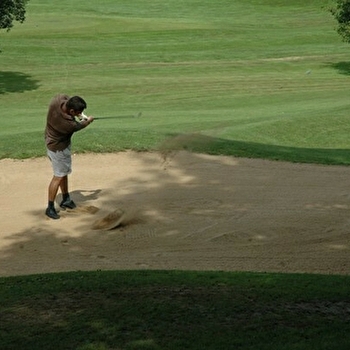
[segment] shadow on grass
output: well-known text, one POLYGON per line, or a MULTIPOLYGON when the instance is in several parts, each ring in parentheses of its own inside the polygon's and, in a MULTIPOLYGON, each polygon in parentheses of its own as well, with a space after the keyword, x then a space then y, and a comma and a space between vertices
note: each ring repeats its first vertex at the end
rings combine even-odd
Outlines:
POLYGON ((343 62, 331 63, 327 64, 331 67, 335 69, 341 74, 346 75, 350 75, 350 61, 345 62, 344 60, 343 62))
POLYGON ((347 284, 349 277, 278 275, 204 272, 126 271, 104 272, 81 272, 8 278, 0 280, 2 303, 6 305, 0 321, 1 349, 55 349, 96 350, 119 349, 157 350, 164 349, 291 349, 296 342, 302 349, 345 349, 348 339, 349 323, 348 302, 343 302, 347 292, 334 293, 334 287, 347 284))
POLYGON ((39 81, 34 79, 29 75, 19 72, 9 72, 11 71, 3 72, 0 71, 0 94, 11 93, 23 92, 27 91, 36 90, 39 86, 39 81))
MULTIPOLYGON (((127 149, 137 151, 158 151, 162 153, 164 157, 173 151, 184 150, 196 153, 206 153, 212 155, 222 155, 238 157, 264 159, 301 163, 333 165, 350 165, 350 149, 303 148, 264 144, 255 142, 232 140, 212 137, 197 133, 187 134, 168 134, 165 139, 155 138, 146 149, 138 140, 145 140, 149 135, 141 131, 135 131, 132 137, 123 130, 118 131, 114 130, 107 130, 103 129, 103 134, 99 135, 96 131, 95 138, 102 141, 97 145, 89 139, 85 140, 81 138, 74 144, 74 151, 77 153, 85 153, 89 152, 96 153, 108 153, 119 152, 127 149), (109 138, 116 138, 121 142, 114 145, 111 144, 109 138)), ((12 140, 14 135, 3 135, 0 141, 0 159, 6 158, 23 159, 32 157, 45 156, 44 150, 39 146, 42 141, 40 132, 34 132, 31 138, 27 137, 25 146, 22 141, 22 147, 17 150, 13 148, 12 140)))
POLYGON ((185 150, 197 153, 205 153, 213 155, 224 155, 240 157, 266 159, 284 161, 299 163, 308 163, 334 165, 350 165, 350 153, 348 149, 333 149, 311 148, 302 148, 272 145, 243 141, 239 141, 216 138, 199 134, 183 134, 170 137, 160 145, 160 150, 164 155, 174 150, 185 150))

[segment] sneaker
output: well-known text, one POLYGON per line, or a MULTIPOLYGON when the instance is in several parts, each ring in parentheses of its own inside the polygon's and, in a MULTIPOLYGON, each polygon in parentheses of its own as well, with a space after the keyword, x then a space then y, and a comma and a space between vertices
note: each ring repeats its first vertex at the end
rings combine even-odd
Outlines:
POLYGON ((68 199, 64 201, 63 200, 60 204, 60 207, 64 209, 69 208, 67 209, 72 209, 76 208, 76 205, 73 200, 69 199, 68 199))
POLYGON ((55 219, 59 219, 60 217, 57 213, 55 209, 56 208, 49 208, 49 206, 46 210, 45 214, 50 218, 55 219))

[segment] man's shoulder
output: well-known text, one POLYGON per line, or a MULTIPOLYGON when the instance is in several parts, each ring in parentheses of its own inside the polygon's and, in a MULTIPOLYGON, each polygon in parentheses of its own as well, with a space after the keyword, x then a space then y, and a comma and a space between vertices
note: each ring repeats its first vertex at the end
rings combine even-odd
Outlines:
POLYGON ((60 103, 67 101, 68 101, 69 97, 68 95, 64 94, 58 94, 54 96, 51 101, 50 105, 62 104, 60 103))

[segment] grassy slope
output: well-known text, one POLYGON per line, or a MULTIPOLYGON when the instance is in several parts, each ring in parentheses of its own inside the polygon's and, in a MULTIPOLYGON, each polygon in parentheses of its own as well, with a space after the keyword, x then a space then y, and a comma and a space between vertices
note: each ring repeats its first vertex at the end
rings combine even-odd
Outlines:
POLYGON ((95 2, 69 1, 49 2, 34 0, 29 3, 27 19, 23 25, 17 25, 10 33, 0 32, 1 47, 0 98, 6 108, 0 120, 1 130, 0 157, 26 157, 44 154, 42 135, 47 105, 51 97, 58 92, 83 95, 88 102, 88 112, 97 116, 124 117, 143 111, 142 118, 113 118, 96 122, 92 128, 75 137, 75 150, 100 152, 126 149, 153 149, 169 137, 185 133, 199 133, 208 137, 210 146, 191 142, 191 138, 176 147, 208 152, 299 161, 348 164, 350 160, 345 150, 349 148, 347 112, 349 78, 348 46, 341 43, 334 29, 335 23, 324 6, 329 1, 293 1, 293 5, 285 1, 193 1, 103 1, 95 2), (20 143, 13 143, 14 138, 20 139, 20 143))

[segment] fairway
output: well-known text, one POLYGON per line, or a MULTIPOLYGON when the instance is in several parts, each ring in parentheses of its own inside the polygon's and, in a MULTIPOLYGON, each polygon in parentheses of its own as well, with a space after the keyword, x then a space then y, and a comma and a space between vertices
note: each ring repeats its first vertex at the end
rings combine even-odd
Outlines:
POLYGON ((87 113, 103 118, 74 142, 75 152, 113 152, 127 149, 152 151, 170 137, 197 132, 212 139, 213 143, 199 148, 189 142, 177 147, 207 153, 331 164, 350 164, 350 158, 346 150, 350 149, 348 114, 349 68, 349 45, 341 42, 335 30, 335 23, 328 10, 329 1, 301 1, 259 0, 237 1, 225 0, 181 1, 175 0, 131 1, 73 1, 55 1, 31 0, 28 4, 27 20, 22 24, 18 24, 9 32, 0 32, 1 57, 0 96, 4 108, 0 122, 0 158, 25 158, 45 155, 42 137, 48 103, 56 93, 81 94, 88 103, 87 113), (142 113, 142 118, 129 118, 137 113, 142 113))
POLYGON ((31 0, 28 4, 27 20, 7 32, 0 32, 1 49, 0 96, 4 110, 0 120, 0 145, 3 222, 1 236, 4 259, 0 275, 39 272, 35 264, 28 264, 32 259, 50 257, 51 264, 45 262, 45 272, 85 268, 169 268, 348 273, 348 243, 343 240, 348 228, 347 212, 350 207, 347 167, 312 166, 251 160, 246 157, 331 165, 348 165, 350 144, 348 115, 349 65, 347 61, 349 46, 341 42, 334 29, 335 24, 327 9, 327 1, 227 1, 137 1, 109 1, 83 2, 31 0), (46 199, 46 187, 51 175, 50 164, 42 157, 45 153, 43 134, 47 104, 56 93, 80 94, 88 101, 87 113, 98 117, 93 126, 73 137, 73 147, 76 157, 70 186, 79 207, 76 213, 64 213, 58 223, 48 222, 43 215, 46 199), (77 260, 54 260, 39 237, 43 237, 77 260), (117 247, 120 258, 110 261, 103 252, 106 246, 117 247), (148 257, 122 259, 140 248, 148 257), (93 242, 97 236, 98 247, 84 248, 86 240, 93 242), (16 266, 12 262, 17 250, 23 255, 16 266), (140 246, 128 245, 133 239, 141 237, 140 246), (106 165, 100 164, 103 154, 107 157, 106 165), (104 235, 104 229, 118 227, 104 235), (163 240, 171 243, 168 248, 162 245, 163 240), (306 249, 301 255, 298 250, 301 245, 306 249), (226 258, 220 256, 226 248, 226 258))
MULTIPOLYGON (((4 110, 0 120, 0 146, 3 225, 1 236, 6 265, 10 266, 16 249, 25 254, 21 266, 28 266, 26 259, 32 259, 22 240, 35 244, 37 237, 45 236, 71 253, 70 237, 98 237, 102 229, 118 227, 106 236, 122 240, 115 246, 129 247, 125 240, 145 235, 141 244, 154 263, 126 259, 130 265, 119 266, 122 260, 107 262, 103 254, 93 249, 85 254, 96 257, 89 264, 83 259, 69 268, 127 267, 246 270, 349 273, 346 254, 350 246, 342 238, 348 227, 346 219, 349 205, 347 168, 312 167, 303 169, 294 164, 247 160, 246 157, 331 165, 348 165, 350 144, 348 115, 349 65, 347 61, 349 46, 340 42, 326 1, 235 1, 139 1, 107 1, 83 2, 31 0, 28 4, 27 19, 9 32, 0 32, 1 49, 0 96, 4 110), (47 104, 56 93, 80 94, 88 101, 87 113, 98 117, 93 126, 73 137, 73 149, 76 155, 70 189, 80 206, 76 214, 66 212, 58 223, 46 222, 42 209, 46 203, 46 187, 51 175, 50 164, 46 161, 43 134, 47 104), (271 244, 277 238, 277 251, 305 244, 304 239, 322 255, 312 263, 298 262, 297 248, 287 257, 280 252, 258 261, 255 250, 271 244), (158 264, 164 248, 159 242, 153 247, 150 240, 174 242, 176 251, 189 251, 187 263, 183 266, 158 264), (239 253, 239 262, 216 262, 208 259, 196 265, 209 252, 200 245, 217 246, 217 253, 228 247, 227 260, 234 253, 236 244, 243 242, 248 251, 239 253), (99 162, 106 153, 111 157, 104 168, 99 162), (208 178, 202 177, 201 168, 208 172, 208 178), (178 154, 188 154, 185 162, 178 154), (301 176, 294 183, 293 173, 301 176), (23 220, 16 220, 19 209, 23 220), (322 254, 330 254, 330 260, 324 259, 322 254), (139 156, 129 151, 144 151, 139 156), (7 159, 21 159, 18 163, 7 159)), ((2 274, 28 272, 17 266, 14 271, 2 267, 2 274)), ((64 270, 66 265, 56 262, 49 269, 64 270)), ((127 255, 134 249, 132 245, 123 252, 127 255)))

